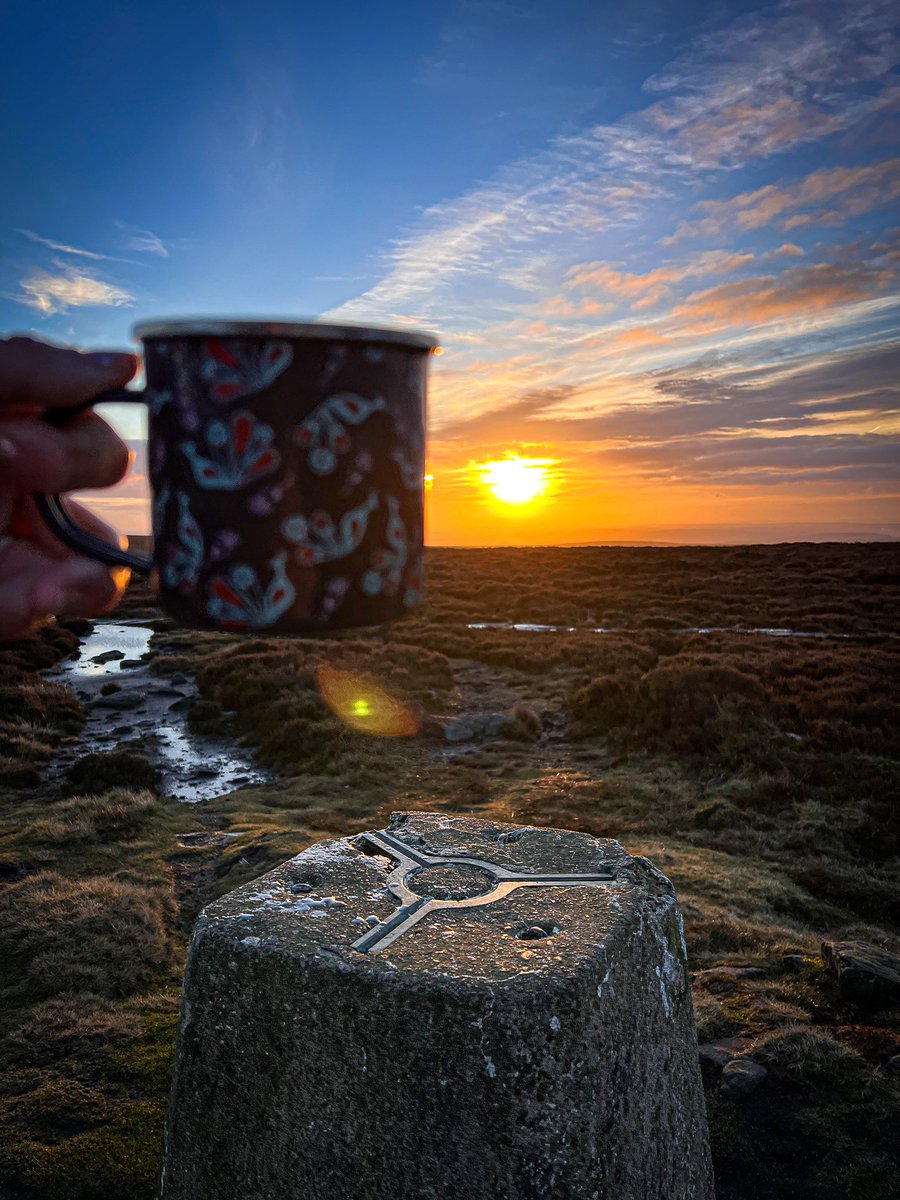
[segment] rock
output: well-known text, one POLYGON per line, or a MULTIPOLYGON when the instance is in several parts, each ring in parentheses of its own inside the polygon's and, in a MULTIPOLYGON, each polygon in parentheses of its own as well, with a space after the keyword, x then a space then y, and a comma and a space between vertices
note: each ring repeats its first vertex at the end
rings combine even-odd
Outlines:
POLYGON ((172 712, 181 713, 190 711, 194 706, 196 702, 193 698, 183 697, 169 704, 168 711, 172 712))
POLYGON ((120 685, 114 682, 107 682, 102 685, 100 689, 100 695, 103 696, 111 695, 120 691, 120 685))
POLYGON ((470 714, 459 718, 447 724, 444 729, 444 738, 451 743, 455 743, 478 739, 484 739, 498 736, 508 721, 508 716, 497 714, 470 714))
POLYGON ((892 1074, 900 1075, 900 1054, 893 1056, 885 1062, 885 1070, 892 1074))
POLYGON ((122 659, 119 663, 119 668, 122 669, 138 668, 144 665, 141 659, 122 659))
POLYGON ((168 686, 154 686, 149 688, 149 695, 162 698, 182 698, 184 694, 176 688, 168 686))
POLYGON ((800 954, 783 954, 782 959, 785 970, 796 972, 804 970, 812 964, 810 960, 806 955, 800 954))
POLYGON ((89 661, 95 664, 103 665, 111 662, 125 658, 125 654, 119 650, 109 650, 91 658, 89 661))
POLYGON ((94 623, 90 619, 78 617, 71 617, 67 618, 57 618, 57 624, 60 628, 65 629, 79 637, 84 638, 90 635, 94 630, 94 623))
POLYGON ((161 1193, 163 1200, 262 1200, 303 1195, 303 1200, 563 1200, 713 1200, 704 1104, 681 925, 672 886, 647 860, 629 857, 616 842, 567 831, 510 826, 442 813, 395 814, 387 831, 321 843, 206 908, 195 926, 188 958, 161 1193), (554 885, 499 888, 504 872, 557 878, 554 885), (576 886, 563 884, 559 875, 582 875, 576 886), (545 937, 521 937, 540 926, 545 937))
POLYGON ((756 1090, 766 1077, 768 1073, 765 1067, 747 1058, 735 1058, 726 1064, 722 1070, 721 1087, 723 1094, 731 1098, 743 1098, 756 1090))
POLYGON ((176 672, 169 677, 171 682, 173 685, 184 684, 188 682, 188 677, 184 674, 180 672, 176 672))
POLYGON ((702 1044, 698 1048, 701 1070, 704 1082, 707 1086, 716 1080, 725 1066, 739 1055, 749 1043, 749 1039, 737 1037, 720 1039, 702 1044))
POLYGON ((102 695, 96 698, 93 706, 97 707, 121 710, 133 709, 139 707, 145 700, 144 694, 136 691, 120 691, 109 695, 102 695))
POLYGON ((900 999, 900 956, 887 952, 872 944, 860 941, 847 941, 843 942, 825 941, 822 945, 822 953, 826 964, 836 976, 840 991, 850 999, 875 1004, 895 1002, 900 999))

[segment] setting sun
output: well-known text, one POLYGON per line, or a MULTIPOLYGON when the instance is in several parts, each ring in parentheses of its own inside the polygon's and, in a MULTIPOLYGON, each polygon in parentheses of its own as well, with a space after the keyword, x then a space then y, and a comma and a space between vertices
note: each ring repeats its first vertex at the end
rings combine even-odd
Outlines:
POLYGON ((479 469, 482 482, 495 498, 503 503, 516 505, 528 503, 544 493, 549 483, 547 468, 553 461, 548 459, 524 459, 512 454, 506 459, 482 464, 479 469))

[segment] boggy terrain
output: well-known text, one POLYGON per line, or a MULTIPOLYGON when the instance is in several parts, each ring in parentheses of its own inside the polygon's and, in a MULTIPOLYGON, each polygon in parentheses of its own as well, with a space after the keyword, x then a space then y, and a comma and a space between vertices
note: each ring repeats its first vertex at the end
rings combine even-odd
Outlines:
POLYGON ((573 828, 620 839, 629 851, 649 855, 675 883, 685 917, 719 1200, 886 1200, 895 1193, 900 1087, 900 1017, 891 970, 837 973, 822 943, 857 941, 893 954, 900 951, 898 759, 900 736, 900 546, 876 544, 725 548, 430 551, 429 602, 421 615, 371 636, 296 640, 189 633, 160 620, 146 585, 134 585, 116 615, 154 621, 149 667, 162 679, 196 679, 197 696, 188 718, 194 731, 228 735, 253 750, 273 779, 194 806, 165 796, 150 742, 135 734, 90 759, 76 757, 84 712, 75 693, 39 673, 76 650, 86 622, 52 627, 0 651, 0 950, 3 966, 0 1068, 0 1197, 25 1200, 148 1200, 154 1194, 186 939, 199 906, 321 838, 383 825, 391 809, 422 808, 573 828), (722 1065, 735 1058, 758 1065, 743 1073, 722 1065), (47 771, 62 750, 69 755, 64 773, 47 771), (411 737, 372 736, 413 728, 411 737))

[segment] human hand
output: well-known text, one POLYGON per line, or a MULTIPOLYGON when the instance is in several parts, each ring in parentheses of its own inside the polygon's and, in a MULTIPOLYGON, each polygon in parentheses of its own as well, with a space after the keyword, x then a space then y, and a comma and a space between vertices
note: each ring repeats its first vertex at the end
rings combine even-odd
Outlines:
MULTIPOLYGON (((73 407, 109 389, 125 386, 136 370, 136 357, 127 353, 82 353, 45 344, 23 337, 0 339, 0 639, 20 638, 51 616, 100 615, 114 607, 128 581, 128 570, 107 567, 73 553, 48 532, 36 510, 31 493, 55 494, 78 489, 113 486, 125 475, 132 457, 126 445, 100 417, 88 409, 60 429, 40 420, 45 409, 73 407)), ((82 506, 67 500, 67 510, 82 528, 114 545, 121 545, 120 535, 82 506)))

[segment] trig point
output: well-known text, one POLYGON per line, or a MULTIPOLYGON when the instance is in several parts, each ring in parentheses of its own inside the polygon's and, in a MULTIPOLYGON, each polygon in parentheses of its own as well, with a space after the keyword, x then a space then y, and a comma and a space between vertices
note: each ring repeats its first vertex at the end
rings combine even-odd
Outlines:
POLYGON ((714 1200, 706 1122, 681 923, 672 886, 647 860, 631 857, 614 841, 568 832, 429 813, 401 813, 383 830, 314 845, 276 870, 209 906, 199 918, 189 951, 174 1084, 168 1119, 162 1200, 530 1200, 714 1200))

